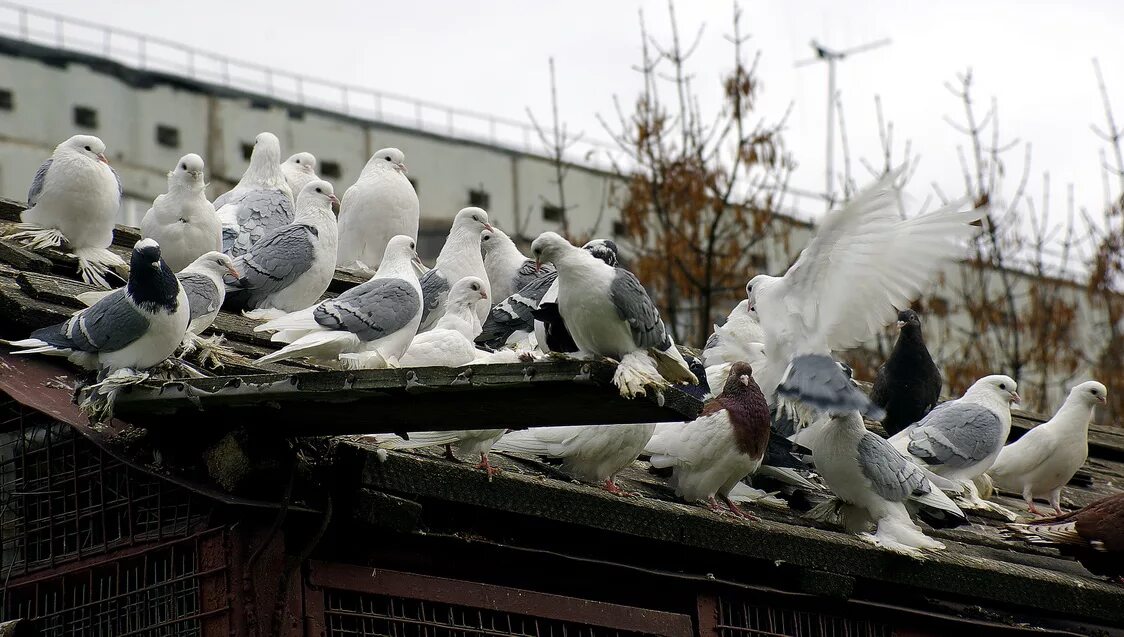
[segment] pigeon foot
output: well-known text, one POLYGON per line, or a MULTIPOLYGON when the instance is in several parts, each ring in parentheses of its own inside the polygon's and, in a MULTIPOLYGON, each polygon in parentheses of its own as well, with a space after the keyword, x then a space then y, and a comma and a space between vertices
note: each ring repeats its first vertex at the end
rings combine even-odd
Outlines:
POLYGON ((731 513, 744 520, 749 521, 759 522, 761 519, 743 510, 731 499, 727 496, 724 496, 724 500, 731 513))
POLYGON ((502 468, 490 465, 487 453, 480 453, 481 461, 474 467, 477 469, 482 469, 486 472, 489 481, 496 475, 502 473, 502 468))
POLYGON ((612 478, 608 478, 603 485, 603 488, 611 494, 623 497, 637 497, 639 494, 635 492, 630 492, 623 489, 618 485, 615 482, 612 478))
POLYGON ((232 350, 224 345, 226 339, 221 335, 214 335, 205 339, 189 332, 182 341, 180 357, 184 357, 194 354, 200 365, 206 368, 216 370, 222 368, 221 356, 233 354, 232 350))
POLYGON ((29 223, 20 223, 15 226, 19 231, 4 238, 13 240, 30 249, 61 248, 67 241, 65 236, 56 228, 45 228, 29 223))
POLYGON ((77 248, 72 251, 78 260, 78 271, 82 279, 87 283, 107 289, 112 288, 105 277, 106 273, 115 274, 112 268, 123 268, 127 265, 120 257, 104 248, 77 248))
POLYGON ((646 395, 649 389, 660 390, 670 385, 661 377, 651 360, 645 352, 633 352, 623 356, 614 373, 612 384, 617 386, 622 396, 629 399, 646 395))

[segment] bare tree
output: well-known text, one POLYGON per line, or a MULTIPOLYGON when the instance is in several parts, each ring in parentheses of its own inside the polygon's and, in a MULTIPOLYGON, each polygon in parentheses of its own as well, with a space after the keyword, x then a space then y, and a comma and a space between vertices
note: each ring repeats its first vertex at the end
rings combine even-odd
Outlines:
POLYGON ((715 319, 737 301, 750 274, 767 269, 764 245, 766 238, 779 239, 789 226, 779 215, 792 163, 780 136, 788 113, 776 122, 768 123, 756 113, 760 85, 757 72, 760 53, 748 61, 744 53, 749 36, 742 31, 742 11, 735 5, 731 33, 725 38, 732 44, 733 68, 722 81, 723 106, 712 117, 704 117, 689 62, 705 31, 701 25, 689 45, 682 40, 673 2, 669 2, 670 43, 662 43, 650 36, 641 11, 642 60, 637 70, 643 77, 643 89, 628 112, 615 96, 616 122, 599 119, 624 156, 615 167, 628 184, 621 205, 623 227, 630 264, 653 295, 677 337, 702 345, 715 319))

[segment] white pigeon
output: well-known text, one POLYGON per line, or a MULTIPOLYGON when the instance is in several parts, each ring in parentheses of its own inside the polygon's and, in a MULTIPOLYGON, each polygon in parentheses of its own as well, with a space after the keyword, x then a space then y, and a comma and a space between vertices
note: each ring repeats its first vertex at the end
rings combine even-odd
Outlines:
MULTIPOLYGON (((420 279, 424 302, 422 321, 419 331, 431 329, 444 312, 444 303, 452 284, 464 277, 474 276, 483 280, 490 299, 491 290, 480 247, 481 229, 492 230, 487 213, 480 208, 469 207, 461 210, 455 215, 449 234, 435 262, 434 268, 425 273, 420 279)), ((486 317, 490 307, 489 303, 480 301, 476 308, 478 317, 482 322, 486 317)))
POLYGON ((950 480, 968 483, 990 469, 1005 444, 1011 429, 1011 403, 1020 401, 1015 380, 1003 375, 989 375, 975 382, 961 398, 940 404, 920 420, 889 439, 891 444, 900 452, 934 473, 950 480))
POLYGON ((292 193, 297 196, 308 182, 316 179, 320 179, 316 172, 317 160, 313 154, 306 152, 302 152, 291 155, 281 166, 282 170, 292 193))
POLYGON ((320 360, 336 360, 343 353, 364 353, 368 355, 362 366, 396 366, 417 332, 422 309, 422 298, 415 267, 421 264, 415 249, 415 239, 400 234, 388 243, 385 256, 377 271, 370 280, 317 305, 259 325, 254 331, 276 331, 271 340, 290 344, 258 360, 262 363, 293 358, 310 358, 320 360))
POLYGON ((1021 494, 1031 514, 1038 514, 1033 498, 1047 498, 1057 514, 1061 516, 1060 496, 1062 488, 1085 462, 1088 455, 1088 426, 1094 415, 1095 406, 1107 402, 1107 388, 1099 382, 1087 381, 1074 387, 1053 418, 1029 431, 1016 441, 1004 447, 988 472, 996 486, 1005 491, 1021 494))
POLYGON ((110 165, 105 153, 105 144, 96 136, 76 135, 58 145, 51 156, 37 170, 28 193, 28 208, 21 213, 21 223, 16 226, 19 231, 9 237, 33 249, 65 246, 78 258, 78 269, 83 281, 105 288, 111 287, 103 276, 107 268, 123 266, 125 261, 107 249, 111 244, 123 193, 120 177, 110 165))
POLYGON ((571 426, 533 428, 508 432, 493 447, 494 451, 515 452, 552 458, 561 459, 563 470, 581 480, 602 485, 605 490, 617 495, 628 495, 615 483, 615 476, 622 470, 630 466, 643 451, 655 429, 655 424, 617 424, 611 425, 571 426))
POLYGON ((377 268, 381 262, 384 250, 389 240, 396 235, 405 235, 417 240, 420 206, 417 194, 406 175, 407 171, 404 154, 396 148, 385 148, 376 152, 368 161, 356 182, 344 192, 340 210, 341 243, 336 264, 341 267, 368 269, 377 268))
POLYGON ((249 251, 235 259, 235 267, 243 276, 227 279, 229 307, 243 311, 251 319, 274 318, 312 306, 326 291, 334 275, 336 250, 338 242, 336 218, 331 205, 338 202, 330 182, 314 179, 306 185, 299 195, 296 216, 291 224, 273 230, 252 246, 249 251))
POLYGON ((482 230, 480 239, 484 265, 491 288, 492 298, 498 302, 503 300, 522 289, 535 280, 553 271, 554 267, 536 268, 535 262, 522 254, 508 235, 498 228, 494 228, 482 230))
POLYGON ((662 388, 673 382, 697 384, 697 379, 678 350, 649 295, 634 275, 623 268, 611 266, 581 248, 575 247, 556 233, 546 232, 535 239, 531 247, 537 263, 552 262, 558 270, 558 310, 577 348, 586 355, 605 356, 619 361, 613 380, 623 396, 631 398, 646 393, 647 387, 662 388))
POLYGON ((816 471, 844 505, 842 509, 844 524, 848 530, 877 545, 897 552, 915 555, 921 550, 937 550, 945 548, 943 544, 926 536, 911 518, 905 503, 912 502, 937 509, 958 520, 964 521, 964 514, 930 479, 923 470, 902 456, 889 442, 866 429, 857 411, 852 411, 826 416, 827 422, 822 425, 813 454, 816 471), (872 523, 876 532, 868 533, 872 523))
POLYGON ((291 223, 294 216, 294 197, 280 164, 280 142, 273 133, 262 132, 256 138, 248 168, 235 188, 215 199, 214 206, 223 228, 223 252, 236 257, 248 252, 253 246, 271 231, 291 223))
POLYGON ((712 333, 705 344, 702 354, 703 364, 708 367, 723 363, 731 363, 748 360, 748 344, 753 343, 765 343, 765 334, 760 324, 756 311, 749 308, 749 301, 746 299, 739 302, 729 314, 725 323, 721 326, 715 325, 712 333))
POLYGON ((452 367, 473 363, 478 353, 473 341, 480 332, 480 322, 476 312, 476 303, 489 298, 483 281, 477 277, 465 277, 454 283, 446 302, 446 310, 433 329, 417 334, 399 361, 403 367, 414 367, 440 365, 452 367))
POLYGON ((151 238, 159 243, 163 259, 175 272, 179 272, 205 253, 222 250, 222 228, 214 207, 205 197, 204 160, 198 155, 193 153, 182 156, 174 170, 168 173, 167 192, 158 196, 142 219, 140 227, 142 237, 151 238))
POLYGON ((659 427, 644 449, 650 456, 650 464, 657 468, 673 468, 670 484, 679 496, 688 502, 706 501, 712 510, 721 511, 715 496, 720 496, 734 515, 750 517, 739 509, 729 497, 730 492, 742 479, 756 471, 761 464, 769 440, 771 416, 768 404, 760 389, 752 379, 752 368, 747 363, 735 362, 719 394, 706 403, 699 418, 687 423, 669 423, 659 427))
MULTIPOLYGON (((231 258, 221 252, 213 251, 204 254, 175 274, 188 300, 189 314, 189 324, 181 345, 183 354, 188 354, 198 349, 202 351, 201 358, 204 363, 220 350, 216 341, 209 341, 201 338, 201 334, 212 325, 221 309, 225 296, 224 276, 230 274, 237 277, 238 273, 231 258)), ((80 294, 76 297, 90 307, 114 291, 93 291, 80 294)))
POLYGON ((111 292, 91 306, 77 312, 65 322, 34 331, 29 338, 7 343, 13 347, 26 348, 13 353, 22 354, 41 353, 66 357, 74 364, 108 374, 122 370, 146 370, 159 364, 172 355, 183 339, 190 319, 190 310, 188 300, 174 273, 161 259, 159 245, 153 239, 142 239, 135 244, 130 263, 130 275, 127 285, 111 292))
MULTIPOLYGON (((533 333, 537 347, 544 353, 556 352, 563 353, 577 352, 578 348, 566 327, 558 308, 558 290, 557 271, 532 284, 536 289, 542 280, 553 279, 551 285, 535 299, 528 313, 532 313, 533 325, 533 333)), ((619 249, 614 241, 606 239, 594 239, 585 244, 583 248, 610 266, 615 267, 619 264, 619 249)), ((486 323, 484 330, 489 330, 486 323)))
POLYGON ((491 466, 488 455, 494 445, 504 434, 507 429, 482 429, 480 430, 462 430, 419 432, 410 432, 407 439, 396 435, 381 434, 370 436, 383 448, 400 450, 439 446, 446 446, 446 458, 452 461, 460 461, 453 452, 473 456, 479 456, 480 460, 475 468, 484 470, 491 477, 501 472, 500 467, 491 466))
POLYGON ((831 370, 830 352, 856 346, 872 337, 878 329, 896 318, 898 307, 904 307, 926 289, 944 264, 960 258, 965 241, 977 231, 971 224, 983 216, 984 208, 959 213, 957 203, 927 214, 903 220, 899 215, 893 184, 900 171, 892 172, 856 195, 842 209, 825 215, 814 237, 782 278, 757 274, 746 287, 750 310, 756 311, 765 338, 767 365, 761 370, 762 390, 771 398, 775 390, 814 409, 861 409, 869 414, 877 412, 866 396, 847 383, 845 387, 827 387, 812 376, 831 370))

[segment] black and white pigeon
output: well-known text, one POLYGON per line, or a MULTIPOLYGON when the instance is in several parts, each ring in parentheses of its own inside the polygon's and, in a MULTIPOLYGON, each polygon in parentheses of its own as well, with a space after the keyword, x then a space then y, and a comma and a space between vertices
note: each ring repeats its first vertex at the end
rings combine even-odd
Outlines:
POLYGON ((673 383, 699 383, 680 353, 649 295, 634 275, 625 269, 608 265, 585 250, 574 246, 556 233, 546 232, 535 239, 531 247, 537 263, 552 262, 558 270, 558 309, 580 352, 588 355, 608 357, 619 361, 613 379, 622 396, 631 397, 645 394, 648 388, 661 388, 673 383))
MULTIPOLYGON (((224 276, 228 274, 238 276, 233 261, 229 256, 213 250, 202 255, 177 273, 176 277, 185 293, 190 311, 189 324, 181 346, 183 356, 199 349, 201 362, 206 363, 220 351, 221 336, 210 340, 201 338, 201 334, 212 325, 220 311, 225 295, 224 276)), ((77 298, 91 307, 113 291, 95 291, 79 294, 77 298)))
POLYGON ((346 291, 337 297, 257 326, 254 331, 275 332, 270 340, 289 344, 277 351, 261 358, 258 362, 263 363, 294 358, 308 358, 324 361, 335 361, 343 354, 364 354, 363 358, 348 364, 357 367, 379 367, 396 366, 417 332, 422 310, 422 295, 415 268, 420 262, 415 249, 415 240, 403 234, 390 239, 378 270, 370 280, 346 291))
MULTIPOLYGON (((524 345, 526 349, 533 349, 537 346, 540 351, 577 352, 557 310, 557 272, 551 268, 545 273, 492 307, 475 342, 478 346, 496 350, 508 345, 524 345), (553 341, 556 348, 549 348, 545 341, 553 341), (558 343, 563 340, 570 345, 565 349, 558 343), (540 311, 542 315, 538 320, 534 314, 540 311), (531 335, 535 335, 535 341, 530 340, 531 335)), ((612 240, 596 239, 582 247, 610 265, 617 265, 617 246, 612 240)))
POLYGON ((757 470, 765 453, 770 435, 770 411, 765 397, 752 378, 752 367, 743 361, 731 364, 728 376, 720 393, 706 402, 699 418, 687 423, 673 423, 661 426, 645 447, 654 468, 672 468, 670 484, 678 496, 690 503, 706 501, 712 510, 722 511, 715 497, 721 497, 731 512, 740 517, 752 517, 742 511, 729 497, 730 492, 739 481, 757 470))
POLYGON ((241 274, 241 278, 227 277, 227 288, 227 309, 240 310, 251 319, 271 319, 312 306, 326 291, 334 275, 338 238, 336 218, 331 205, 339 203, 330 182, 314 180, 307 183, 298 197, 297 214, 292 223, 272 230, 246 252, 235 259, 235 267, 241 274))
POLYGON ((899 312, 897 322, 900 332, 892 352, 884 364, 878 369, 870 396, 872 402, 886 412, 881 423, 888 436, 893 436, 909 425, 918 421, 937 404, 942 386, 942 377, 924 342, 920 318, 914 310, 908 309, 899 312))
POLYGON ((67 357, 74 364, 106 374, 124 370, 144 371, 157 365, 173 354, 184 338, 190 319, 190 310, 188 300, 174 273, 161 258, 159 245, 153 239, 142 239, 135 244, 130 263, 130 276, 126 286, 110 293, 90 307, 80 310, 65 322, 34 331, 29 338, 7 343, 14 347, 23 348, 17 354, 43 354, 67 357))
POLYGON ((839 210, 825 215, 814 236, 797 260, 782 277, 756 275, 746 287, 750 310, 756 311, 765 335, 766 361, 761 377, 762 390, 771 397, 774 391, 788 401, 797 400, 811 410, 859 410, 872 417, 882 411, 850 382, 832 386, 838 368, 829 353, 854 347, 869 339, 903 307, 927 288, 942 267, 962 255, 964 243, 977 231, 972 224, 983 216, 984 208, 961 212, 959 202, 917 217, 901 219, 894 187, 900 168, 862 191, 839 210))
POLYGON ((109 250, 123 194, 123 187, 119 174, 111 167, 105 154, 106 146, 98 137, 87 135, 75 135, 58 145, 51 156, 36 171, 28 193, 28 208, 22 212, 16 232, 9 237, 33 249, 64 247, 77 257, 79 274, 85 282, 104 288, 111 287, 104 277, 107 268, 124 266, 124 261, 109 250))
MULTIPOLYGON (((424 302, 420 331, 431 329, 444 312, 445 302, 451 287, 456 281, 468 276, 474 276, 483 280, 488 287, 487 291, 491 299, 491 290, 480 247, 481 231, 494 229, 490 224, 487 212, 477 206, 461 209, 455 216, 448 236, 436 260, 434 268, 425 273, 420 279, 424 302)), ((476 308, 480 321, 485 320, 491 304, 481 301, 476 308)))
POLYGON ((294 196, 298 195, 309 182, 320 178, 316 172, 317 160, 313 154, 306 152, 300 152, 290 156, 281 166, 287 182, 294 196))
POLYGON ((214 206, 222 225, 222 251, 234 257, 244 254, 271 231, 291 223, 294 217, 294 194, 291 190, 280 163, 280 142, 274 134, 263 131, 256 138, 249 165, 238 184, 230 191, 215 199, 214 206))
POLYGON ((532 282, 553 272, 554 268, 550 266, 536 268, 535 262, 522 254, 508 235, 498 228, 494 228, 482 230, 480 238, 483 261, 491 288, 492 298, 499 300, 506 299, 532 282))
POLYGON ((176 166, 167 176, 167 192, 156 197, 151 207, 142 218, 140 226, 142 237, 155 239, 160 245, 162 257, 175 272, 180 271, 206 252, 221 251, 221 224, 214 207, 205 197, 204 161, 198 154, 190 153, 180 158, 176 166))

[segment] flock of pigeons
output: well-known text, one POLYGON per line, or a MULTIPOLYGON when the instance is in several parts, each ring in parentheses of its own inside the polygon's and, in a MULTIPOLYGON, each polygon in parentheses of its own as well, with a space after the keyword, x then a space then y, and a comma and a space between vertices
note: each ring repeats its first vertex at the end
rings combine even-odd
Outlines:
MULTIPOLYGON (((610 358, 618 362, 613 381, 626 398, 676 385, 708 400, 694 422, 411 433, 408 438, 376 436, 388 448, 435 446, 481 458, 479 467, 493 474, 489 451, 520 452, 559 459, 568 474, 623 494, 613 477, 644 454, 683 499, 751 518, 737 503, 759 496, 742 479, 763 474, 793 486, 835 494, 810 515, 832 517, 874 544, 908 554, 944 548, 916 525, 913 514, 936 526, 964 523, 964 509, 1006 510, 985 500, 994 487, 1022 495, 1031 513, 1038 513, 1034 498, 1046 499, 1060 516, 1060 489, 1086 460, 1088 422, 1108 390, 1095 380, 1076 385, 1055 417, 1006 447, 1017 383, 1003 374, 982 377, 961 398, 938 404, 942 379, 924 344, 919 316, 906 308, 961 251, 986 211, 953 205, 906 220, 897 216, 892 172, 823 219, 814 237, 784 276, 753 276, 741 301, 708 341, 700 359, 682 354, 638 278, 619 265, 617 245, 600 239, 578 248, 554 232, 540 234, 527 256, 475 206, 458 211, 433 269, 425 270, 416 253, 419 205, 399 149, 376 151, 341 200, 330 183, 316 177, 314 156, 300 152, 282 162, 277 136, 261 132, 242 180, 212 203, 206 199, 203 158, 186 154, 168 175, 168 187, 144 217, 124 288, 82 296, 91 306, 12 345, 22 352, 61 355, 104 378, 149 370, 180 350, 216 352, 219 342, 200 338, 222 307, 242 312, 283 346, 258 362, 302 358, 350 369, 524 361, 551 355, 610 358), (896 317, 901 332, 868 397, 831 354, 861 344, 896 317), (337 266, 367 275, 368 280, 336 297, 321 301, 337 266), (882 422, 888 440, 866 429, 863 418, 882 422)), ((82 278, 108 289, 106 269, 124 265, 108 250, 122 190, 98 137, 78 135, 62 143, 36 173, 16 239, 32 248, 65 247, 77 256, 82 278)), ((1016 529, 1040 539, 1050 536, 1043 522, 1016 529)))

